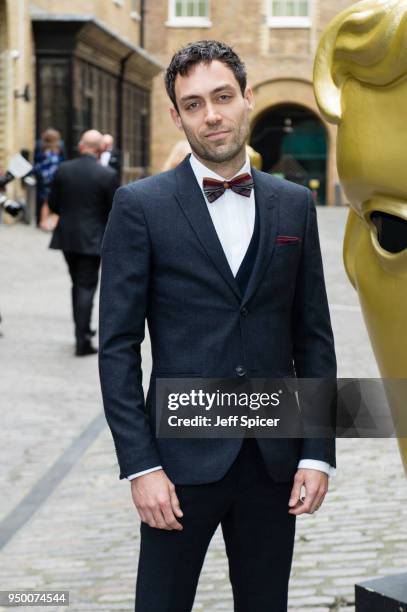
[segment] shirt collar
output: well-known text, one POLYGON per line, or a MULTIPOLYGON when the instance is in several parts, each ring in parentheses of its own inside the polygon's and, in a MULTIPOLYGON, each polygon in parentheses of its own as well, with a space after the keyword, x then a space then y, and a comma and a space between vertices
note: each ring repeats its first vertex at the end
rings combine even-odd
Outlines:
MULTIPOLYGON (((191 153, 189 160, 197 181, 202 190, 203 177, 213 178, 219 180, 224 181, 226 177, 223 177, 208 168, 201 162, 191 153)), ((250 160, 246 153, 246 158, 245 162, 239 171, 232 177, 228 177, 229 179, 233 178, 238 175, 246 172, 251 173, 250 160)))

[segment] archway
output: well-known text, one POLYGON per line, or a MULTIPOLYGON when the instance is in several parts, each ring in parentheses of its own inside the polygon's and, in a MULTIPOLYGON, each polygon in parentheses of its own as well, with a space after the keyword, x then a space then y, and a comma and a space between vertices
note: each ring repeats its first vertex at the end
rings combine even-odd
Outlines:
POLYGON ((316 192, 318 203, 326 204, 327 178, 327 135, 324 125, 318 116, 306 107, 296 104, 278 104, 264 111, 257 120, 252 130, 250 141, 251 146, 262 155, 264 171, 281 175, 288 179, 313 188, 316 192))
POLYGON ((0 0, 0 169, 5 170, 6 160, 6 133, 7 119, 6 115, 7 109, 7 87, 6 83, 7 73, 7 32, 6 5, 5 0, 0 0))

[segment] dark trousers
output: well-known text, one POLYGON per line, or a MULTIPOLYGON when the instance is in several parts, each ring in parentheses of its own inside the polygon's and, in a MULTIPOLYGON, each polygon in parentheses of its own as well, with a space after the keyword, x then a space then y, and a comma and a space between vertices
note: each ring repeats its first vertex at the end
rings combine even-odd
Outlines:
POLYGON ((219 524, 222 528, 229 565, 229 574, 233 591, 235 612, 287 612, 288 585, 293 552, 295 529, 295 516, 288 514, 288 503, 293 483, 276 483, 268 475, 255 439, 246 439, 236 460, 224 478, 218 482, 201 485, 177 485, 176 489, 184 516, 179 520, 183 525, 183 531, 167 531, 149 527, 146 523, 141 523, 141 537, 135 608, 136 612, 191 612, 200 573, 210 541, 219 524))
POLYGON ((69 271, 72 281, 72 302, 73 316, 75 327, 75 334, 77 347, 82 348, 90 341, 90 326, 94 295, 98 284, 98 273, 100 265, 100 257, 96 256, 64 251, 63 253, 68 266, 69 271))

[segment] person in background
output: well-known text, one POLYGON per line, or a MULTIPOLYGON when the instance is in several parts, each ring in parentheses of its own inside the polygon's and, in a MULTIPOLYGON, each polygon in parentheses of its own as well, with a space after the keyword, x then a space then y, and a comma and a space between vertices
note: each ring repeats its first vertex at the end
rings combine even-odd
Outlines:
POLYGON ((51 185, 54 175, 60 164, 65 158, 61 139, 61 135, 59 131, 52 128, 48 128, 41 134, 41 139, 37 145, 34 157, 34 168, 33 172, 37 181, 37 197, 36 214, 37 226, 44 230, 48 231, 53 229, 57 222, 57 218, 50 214, 48 202, 51 185))
POLYGON ((110 134, 104 134, 102 138, 103 138, 102 152, 100 158, 100 162, 102 166, 109 166, 115 170, 119 181, 121 177, 121 168, 122 164, 121 153, 118 149, 114 148, 114 137, 110 134))
POLYGON ((191 153, 191 148, 187 140, 183 139, 175 143, 164 163, 162 168, 162 172, 174 169, 176 167, 185 159, 185 157, 191 153))
POLYGON ((60 216, 49 247, 62 250, 72 279, 72 303, 76 342, 76 356, 95 354, 98 350, 91 344, 91 338, 94 334, 90 326, 94 295, 97 287, 100 262, 100 253, 102 240, 114 194, 118 184, 116 172, 112 168, 101 166, 98 162, 103 147, 102 134, 96 130, 89 130, 83 134, 78 146, 80 157, 62 163, 56 172, 49 195, 50 210, 60 216))

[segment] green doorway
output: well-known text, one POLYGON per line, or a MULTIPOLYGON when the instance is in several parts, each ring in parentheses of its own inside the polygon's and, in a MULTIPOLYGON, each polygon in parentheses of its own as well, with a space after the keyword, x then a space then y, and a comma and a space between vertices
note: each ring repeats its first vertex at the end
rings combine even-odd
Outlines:
POLYGON ((263 156, 263 171, 279 175, 313 189, 319 204, 325 204, 327 185, 326 177, 327 167, 327 139, 325 127, 317 115, 308 109, 299 105, 289 104, 274 106, 263 113, 255 124, 251 134, 250 145, 263 156))

